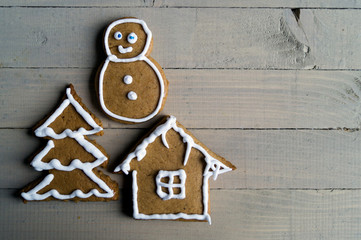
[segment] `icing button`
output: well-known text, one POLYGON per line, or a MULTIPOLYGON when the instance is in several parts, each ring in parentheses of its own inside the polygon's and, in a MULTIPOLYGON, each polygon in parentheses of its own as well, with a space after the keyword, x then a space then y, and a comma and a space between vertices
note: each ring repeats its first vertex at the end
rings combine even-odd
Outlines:
POLYGON ((124 75, 123 82, 126 84, 131 84, 133 80, 132 76, 128 75, 126 75, 125 77, 124 75))
POLYGON ((131 92, 128 92, 127 96, 129 100, 136 100, 137 98, 137 94, 133 91, 129 91, 131 92))

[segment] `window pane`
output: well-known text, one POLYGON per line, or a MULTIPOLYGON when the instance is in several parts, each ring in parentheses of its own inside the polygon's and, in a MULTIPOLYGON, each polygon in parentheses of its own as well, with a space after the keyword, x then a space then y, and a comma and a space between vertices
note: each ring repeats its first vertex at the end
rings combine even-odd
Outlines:
POLYGON ((173 188, 173 193, 176 194, 180 194, 181 192, 181 188, 173 188))
POLYGON ((169 183, 169 179, 170 181, 169 177, 163 177, 162 179, 161 177, 161 182, 165 183, 169 183))
POLYGON ((174 177, 173 183, 179 183, 177 184, 181 183, 181 181, 179 175, 175 176, 174 177))
POLYGON ((161 187, 162 191, 163 192, 167 194, 169 194, 168 188, 164 187, 161 187))

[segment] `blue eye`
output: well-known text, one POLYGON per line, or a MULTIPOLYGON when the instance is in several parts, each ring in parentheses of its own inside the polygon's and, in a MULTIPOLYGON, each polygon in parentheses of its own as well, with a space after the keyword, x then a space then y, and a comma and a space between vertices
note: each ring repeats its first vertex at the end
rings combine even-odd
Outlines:
POLYGON ((127 36, 127 40, 130 44, 134 44, 137 40, 138 39, 137 35, 133 32, 131 33, 127 36))
POLYGON ((114 37, 116 40, 120 40, 122 37, 122 36, 121 32, 118 31, 114 33, 114 37))

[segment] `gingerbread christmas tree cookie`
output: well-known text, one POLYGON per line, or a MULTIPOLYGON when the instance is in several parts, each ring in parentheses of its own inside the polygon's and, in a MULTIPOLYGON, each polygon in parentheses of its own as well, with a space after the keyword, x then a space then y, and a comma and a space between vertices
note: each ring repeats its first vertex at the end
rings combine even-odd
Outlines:
POLYGON ((49 139, 46 146, 33 158, 31 165, 38 171, 46 171, 50 172, 44 178, 33 182, 23 189, 21 195, 25 201, 42 200, 56 200, 93 201, 103 201, 116 200, 119 194, 118 185, 108 176, 95 168, 100 167, 106 167, 108 162, 108 157, 103 148, 94 141, 87 138, 87 135, 95 134, 100 135, 103 133, 100 120, 95 117, 85 106, 81 101, 80 97, 76 93, 73 86, 71 85, 66 89, 66 93, 59 107, 50 115, 36 126, 35 133, 36 136, 49 139))
POLYGON ((162 69, 158 63, 153 59, 149 55, 152 49, 152 33, 145 22, 139 19, 129 17, 120 19, 110 24, 106 30, 104 36, 104 46, 107 57, 96 78, 98 95, 101 107, 106 114, 114 120, 126 123, 139 123, 144 122, 152 118, 160 112, 166 100, 168 87, 168 82, 162 69))
POLYGON ((164 118, 145 138, 143 138, 139 143, 120 165, 116 167, 115 172, 123 171, 126 175, 132 170, 133 186, 133 216, 137 219, 158 219, 173 220, 178 219, 198 221, 211 221, 210 215, 209 196, 209 186, 208 181, 211 176, 215 181, 219 175, 236 169, 236 167, 222 157, 214 153, 198 140, 172 116, 164 118))

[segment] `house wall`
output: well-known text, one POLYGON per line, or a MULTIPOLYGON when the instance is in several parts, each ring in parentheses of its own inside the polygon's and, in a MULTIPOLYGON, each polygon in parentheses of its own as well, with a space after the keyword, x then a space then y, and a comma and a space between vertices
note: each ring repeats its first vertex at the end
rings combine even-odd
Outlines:
POLYGON ((148 214, 184 213, 193 214, 203 214, 203 196, 202 192, 203 178, 203 172, 205 167, 204 156, 197 149, 192 149, 189 159, 186 166, 183 165, 186 146, 179 134, 172 129, 167 132, 166 138, 170 149, 165 147, 159 137, 151 144, 146 148, 147 154, 140 162, 134 159, 131 163, 131 170, 137 170, 138 198, 139 213, 148 214), (185 187, 186 195, 186 199, 177 199, 163 200, 156 194, 156 184, 155 179, 159 170, 174 171, 180 169, 184 169, 187 175, 185 187))

